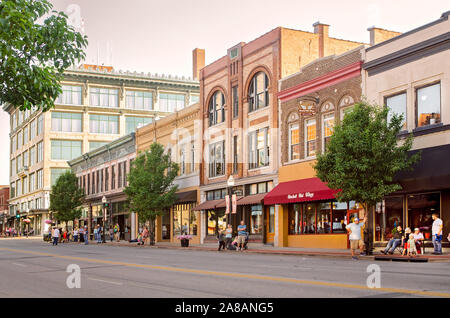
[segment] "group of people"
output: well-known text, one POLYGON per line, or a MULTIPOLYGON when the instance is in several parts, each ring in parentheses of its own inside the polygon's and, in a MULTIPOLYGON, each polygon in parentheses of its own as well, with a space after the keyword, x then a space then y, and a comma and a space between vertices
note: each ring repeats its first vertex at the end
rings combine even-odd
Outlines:
POLYGON ((247 226, 246 226, 244 221, 241 221, 237 228, 238 234, 233 241, 233 230, 231 224, 228 224, 226 229, 218 232, 217 238, 219 243, 218 251, 225 250, 225 249, 232 250, 237 250, 242 251, 247 248, 249 234, 247 230, 247 226))
MULTIPOLYGON (((388 253, 392 255, 397 247, 402 246, 403 250, 402 255, 414 256, 421 253, 421 249, 423 245, 424 241, 424 237, 419 228, 415 228, 412 234, 410 228, 406 228, 404 232, 401 226, 397 226, 397 228, 392 237, 389 241, 386 248, 381 252, 386 255, 388 253)), ((433 255, 442 255, 443 224, 437 213, 433 213, 432 216, 433 221, 432 228, 432 241, 434 248, 433 255)))
POLYGON ((9 227, 8 229, 8 226, 5 230, 4 235, 6 237, 15 237, 19 235, 19 234, 15 228, 9 227))
MULTIPOLYGON (((77 228, 79 227, 75 227, 72 233, 65 228, 52 227, 51 231, 49 234, 53 246, 57 246, 59 241, 63 243, 67 242, 72 241, 76 243, 81 241, 81 237, 86 245, 87 245, 89 241, 88 234, 89 236, 88 226, 77 228)), ((113 227, 111 225, 108 231, 110 238, 111 243, 115 240, 120 242, 120 228, 118 224, 113 227)), ((94 240, 96 240, 98 244, 103 242, 103 227, 98 223, 94 228, 94 240)))
POLYGON ((85 227, 77 228, 74 229, 73 233, 72 233, 65 228, 64 230, 60 228, 56 227, 52 227, 50 234, 51 240, 53 246, 57 246, 59 241, 60 242, 65 243, 73 240, 73 242, 81 242, 81 236, 83 237, 85 244, 88 244, 88 230, 86 225, 85 227))
MULTIPOLYGON (((424 243, 424 235, 421 233, 419 228, 415 228, 413 233, 410 228, 406 228, 404 232, 401 226, 398 226, 394 232, 385 249, 380 252, 383 254, 394 254, 395 249, 403 246, 402 255, 415 256, 422 253, 421 249, 424 243)), ((365 245, 361 237, 361 231, 364 226, 365 219, 361 220, 355 218, 353 223, 347 225, 346 228, 349 234, 350 246, 353 259, 359 259, 355 254, 356 250, 360 249, 360 255, 365 255, 364 249, 365 245)), ((432 228, 432 240, 434 248, 433 255, 442 255, 443 222, 435 212, 432 216, 433 221, 432 228)), ((449 235, 449 241, 450 239, 450 233, 449 235)))

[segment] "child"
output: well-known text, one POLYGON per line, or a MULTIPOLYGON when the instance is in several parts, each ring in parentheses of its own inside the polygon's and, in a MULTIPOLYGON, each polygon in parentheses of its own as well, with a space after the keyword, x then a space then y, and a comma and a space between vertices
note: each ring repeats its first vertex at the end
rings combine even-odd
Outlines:
POLYGON ((407 243, 408 252, 408 256, 412 256, 412 255, 416 256, 417 255, 417 251, 415 243, 414 235, 412 234, 410 234, 409 237, 409 239, 407 243))
POLYGON ((225 239, 226 241, 224 231, 220 231, 218 234, 217 238, 219 242, 219 246, 218 251, 222 250, 221 249, 225 250, 225 245, 226 247, 225 239))

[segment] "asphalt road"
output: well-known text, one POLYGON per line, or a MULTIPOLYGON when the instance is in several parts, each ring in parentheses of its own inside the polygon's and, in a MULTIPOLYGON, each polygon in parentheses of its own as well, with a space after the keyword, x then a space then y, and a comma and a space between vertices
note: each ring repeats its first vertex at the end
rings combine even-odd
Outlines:
POLYGON ((380 262, 334 258, 252 254, 237 252, 219 252, 112 246, 63 244, 53 247, 48 243, 36 240, 19 240, 1 239, 0 244, 0 297, 118 297, 123 298, 132 297, 209 298, 288 297, 450 297, 450 263, 408 263, 380 262), (380 267, 380 288, 368 289, 366 281, 370 274, 366 270, 372 263, 380 267), (80 268, 80 288, 68 288, 67 280, 73 284, 77 283, 73 272, 67 272, 67 267, 73 263, 80 268))

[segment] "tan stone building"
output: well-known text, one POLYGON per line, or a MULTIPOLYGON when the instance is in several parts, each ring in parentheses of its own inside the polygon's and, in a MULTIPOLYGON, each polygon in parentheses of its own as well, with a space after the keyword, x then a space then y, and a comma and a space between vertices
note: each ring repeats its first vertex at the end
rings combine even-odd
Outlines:
POLYGON ((51 186, 60 175, 69 168, 67 161, 93 150, 135 130, 138 126, 147 124, 197 102, 199 97, 199 84, 197 80, 163 75, 125 72, 112 70, 112 67, 99 67, 91 65, 84 65, 65 71, 62 83, 63 94, 56 100, 54 109, 45 113, 35 110, 19 111, 11 105, 6 105, 3 109, 9 113, 11 121, 10 178, 10 216, 27 214, 32 220, 31 227, 37 235, 49 227, 43 222, 50 217, 48 209, 51 186))
POLYGON ((301 67, 319 58, 335 54, 341 54, 363 44, 329 37, 329 25, 315 23, 313 33, 279 27, 248 43, 241 42, 227 50, 227 55, 208 65, 200 70, 200 96, 202 127, 202 164, 200 172, 200 188, 201 204, 196 209, 202 211, 201 221, 203 225, 202 241, 214 239, 218 231, 223 230, 228 222, 236 229, 237 222, 244 220, 252 241, 270 241, 275 222, 273 206, 264 210, 262 200, 278 181, 279 158, 281 154, 278 145, 279 132, 278 87, 278 80, 299 71, 301 67), (235 203, 229 205, 227 211, 225 198, 235 203))
POLYGON ((199 201, 199 181, 200 153, 201 141, 199 137, 200 125, 200 108, 199 104, 195 104, 153 123, 137 129, 136 136, 137 152, 138 154, 150 149, 151 144, 155 142, 162 144, 174 162, 178 163, 180 168, 179 174, 174 183, 179 186, 176 195, 176 203, 168 213, 157 218, 156 225, 156 242, 166 241, 171 242, 177 241, 177 236, 183 234, 192 235, 192 243, 200 243, 201 224, 200 221, 200 213, 193 210, 199 201))
POLYGON ((374 236, 376 241, 386 241, 391 237, 392 229, 397 225, 413 228, 418 227, 424 232, 426 240, 431 238, 431 213, 438 213, 444 223, 444 241, 450 230, 450 65, 450 27, 449 12, 445 12, 439 19, 374 46, 367 49, 364 66, 363 91, 370 102, 389 107, 391 113, 404 114, 404 126, 400 138, 410 134, 414 135, 413 152, 422 152, 422 160, 415 165, 413 171, 400 173, 396 179, 404 189, 385 198, 383 207, 376 212, 374 221, 375 225, 374 236))

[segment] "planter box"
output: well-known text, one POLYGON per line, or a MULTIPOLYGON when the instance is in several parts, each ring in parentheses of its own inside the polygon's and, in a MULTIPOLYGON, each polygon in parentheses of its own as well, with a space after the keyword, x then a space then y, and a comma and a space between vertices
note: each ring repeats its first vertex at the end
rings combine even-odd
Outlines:
POLYGON ((180 242, 181 242, 181 246, 184 247, 189 247, 189 240, 187 239, 181 239, 180 242))

